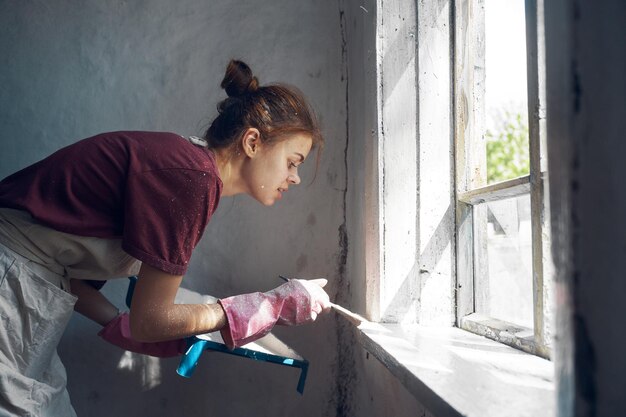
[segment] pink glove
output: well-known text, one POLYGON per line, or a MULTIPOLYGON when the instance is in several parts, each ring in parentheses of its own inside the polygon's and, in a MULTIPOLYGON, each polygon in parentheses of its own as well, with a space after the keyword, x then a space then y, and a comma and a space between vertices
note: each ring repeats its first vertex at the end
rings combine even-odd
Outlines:
POLYGON ((326 279, 308 280, 293 279, 279 287, 265 293, 255 293, 239 295, 219 300, 220 303, 226 314, 228 323, 221 331, 222 338, 229 349, 241 346, 258 339, 269 333, 275 324, 286 325, 298 325, 314 321, 319 313, 330 310, 329 297, 322 288, 326 283, 326 279))
POLYGON ((108 342, 125 350, 133 352, 161 358, 179 356, 183 354, 187 347, 187 343, 185 339, 181 339, 161 342, 140 342, 132 339, 130 331, 129 314, 126 312, 119 315, 105 326, 98 334, 101 337, 108 342))

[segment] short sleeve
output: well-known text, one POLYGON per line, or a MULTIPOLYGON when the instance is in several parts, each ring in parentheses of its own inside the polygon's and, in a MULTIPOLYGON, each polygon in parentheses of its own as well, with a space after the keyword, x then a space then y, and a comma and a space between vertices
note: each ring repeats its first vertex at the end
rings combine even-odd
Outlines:
POLYGON ((206 171, 186 169, 160 169, 145 172, 129 173, 125 193, 124 222, 122 247, 125 251, 139 260, 165 272, 175 275, 182 275, 186 272, 193 250, 199 241, 210 218, 217 204, 217 181, 215 176, 206 171))

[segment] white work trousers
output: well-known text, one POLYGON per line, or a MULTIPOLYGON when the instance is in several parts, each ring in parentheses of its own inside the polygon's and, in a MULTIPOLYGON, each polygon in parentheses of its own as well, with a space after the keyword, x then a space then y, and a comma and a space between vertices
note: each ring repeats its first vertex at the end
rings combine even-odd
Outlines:
POLYGON ((0 245, 0 347, 0 416, 72 417, 77 416, 70 402, 66 386, 67 379, 65 370, 57 353, 57 346, 71 316, 77 298, 64 290, 66 283, 62 277, 0 245))

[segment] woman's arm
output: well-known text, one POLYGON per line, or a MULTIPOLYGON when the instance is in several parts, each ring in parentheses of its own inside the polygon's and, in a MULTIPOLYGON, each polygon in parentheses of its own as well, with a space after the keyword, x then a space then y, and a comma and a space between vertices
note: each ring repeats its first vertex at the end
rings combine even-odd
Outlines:
POLYGON ((70 285, 72 293, 78 297, 74 310, 88 318, 104 326, 112 320, 119 314, 119 310, 98 290, 82 280, 76 279, 70 279, 70 285))
POLYGON ((148 265, 144 261, 138 275, 138 280, 135 287, 130 312, 130 327, 133 339, 143 342, 152 342, 177 339, 199 334, 220 330, 227 324, 226 316, 220 304, 174 304, 175 297, 183 277, 169 274, 148 265))

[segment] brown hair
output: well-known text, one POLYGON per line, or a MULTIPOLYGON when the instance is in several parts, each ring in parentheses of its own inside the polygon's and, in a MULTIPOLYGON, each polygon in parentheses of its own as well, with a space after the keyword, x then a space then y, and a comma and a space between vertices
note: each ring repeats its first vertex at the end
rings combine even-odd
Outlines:
POLYGON ((221 86, 226 92, 228 97, 217 104, 218 114, 204 135, 210 147, 214 149, 232 147, 248 128, 255 128, 259 130, 262 142, 270 144, 281 139, 289 134, 304 133, 311 136, 313 143, 313 147, 317 147, 317 162, 319 163, 320 152, 323 147, 324 140, 321 134, 315 114, 301 92, 295 87, 284 84, 272 84, 264 86, 260 86, 257 78, 246 63, 236 60, 231 60, 228 65, 221 86))

